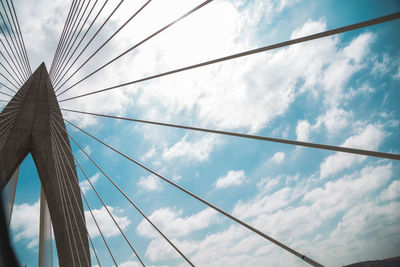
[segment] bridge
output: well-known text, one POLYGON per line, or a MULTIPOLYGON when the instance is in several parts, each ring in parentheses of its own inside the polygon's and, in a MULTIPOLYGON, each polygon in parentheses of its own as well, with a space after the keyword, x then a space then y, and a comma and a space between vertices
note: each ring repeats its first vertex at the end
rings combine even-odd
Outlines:
POLYGON ((400 155, 394 153, 317 143, 230 131, 206 128, 193 125, 185 125, 91 112, 62 107, 63 103, 121 89, 129 86, 241 58, 254 56, 258 54, 349 32, 399 19, 399 12, 324 31, 253 49, 174 69, 92 91, 66 96, 69 91, 162 33, 180 23, 213 2, 212 0, 204 1, 177 17, 102 65, 96 66, 94 71, 82 76, 80 72, 113 38, 150 5, 151 0, 145 2, 97 48, 90 50, 90 46, 118 9, 123 1, 116 6, 90 39, 89 34, 93 26, 104 10, 107 1, 72 1, 50 69, 43 62, 37 69, 32 71, 19 22, 25 18, 18 18, 13 0, 1 0, 1 66, 4 72, 0 73, 3 81, 1 85, 5 92, 0 91, 9 100, 1 100, 4 104, 0 117, 0 189, 7 192, 7 203, 11 203, 11 207, 7 210, 6 219, 10 225, 20 165, 30 152, 37 168, 41 184, 40 217, 39 266, 52 266, 52 243, 48 241, 54 231, 59 266, 91 266, 95 264, 102 266, 101 261, 87 228, 85 210, 89 211, 113 263, 118 266, 119 262, 101 229, 80 185, 79 171, 97 197, 117 228, 136 261, 143 266, 148 264, 131 239, 119 224, 102 195, 95 187, 73 150, 71 145, 75 146, 109 183, 151 226, 188 265, 197 265, 187 254, 184 247, 166 234, 137 203, 105 169, 85 148, 74 135, 78 132, 95 141, 115 156, 141 168, 160 181, 195 200, 262 239, 287 252, 287 257, 296 257, 312 266, 324 266, 324 255, 308 255, 296 246, 282 241, 226 210, 204 196, 196 195, 191 188, 186 188, 177 181, 146 165, 130 155, 129 150, 118 148, 75 123, 65 118, 64 114, 71 113, 156 127, 174 128, 192 132, 197 132, 268 143, 278 143, 311 149, 332 151, 396 161, 400 160, 400 155), (86 53, 90 54, 83 62, 79 61, 86 53))

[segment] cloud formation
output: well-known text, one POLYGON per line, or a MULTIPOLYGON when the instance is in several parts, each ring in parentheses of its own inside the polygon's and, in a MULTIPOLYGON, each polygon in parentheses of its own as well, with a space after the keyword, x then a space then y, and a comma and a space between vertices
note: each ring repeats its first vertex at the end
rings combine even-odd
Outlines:
MULTIPOLYGON (((377 150, 379 146, 385 137, 385 133, 380 125, 367 125, 366 127, 359 129, 358 134, 357 134, 346 139, 341 146, 345 147, 365 149, 368 150, 377 150)), ((336 152, 335 154, 328 157, 321 163, 320 168, 320 174, 321 178, 325 178, 329 176, 345 169, 353 166, 358 163, 362 162, 367 158, 364 156, 355 155, 353 154, 336 152)))
POLYGON ((14 205, 13 212, 11 220, 11 229, 14 234, 15 232, 14 238, 16 242, 21 241, 27 242, 27 247, 30 249, 37 248, 39 241, 39 226, 40 220, 39 216, 40 212, 40 201, 38 201, 33 204, 24 203, 14 205))
MULTIPOLYGON (((119 236, 120 232, 118 228, 104 207, 99 208, 101 209, 92 209, 92 212, 102 232, 105 237, 110 237, 119 236)), ((124 211, 117 207, 107 206, 111 213, 122 230, 124 230, 130 225, 131 221, 128 217, 119 215, 124 211)), ((85 215, 87 226, 88 232, 92 239, 96 237, 101 235, 100 234, 94 221, 89 211, 85 211, 85 215)))
POLYGON ((229 187, 234 186, 238 186, 242 184, 245 180, 246 176, 245 177, 245 172, 242 170, 234 171, 236 170, 231 170, 224 176, 219 178, 216 183, 216 187, 217 189, 229 187))

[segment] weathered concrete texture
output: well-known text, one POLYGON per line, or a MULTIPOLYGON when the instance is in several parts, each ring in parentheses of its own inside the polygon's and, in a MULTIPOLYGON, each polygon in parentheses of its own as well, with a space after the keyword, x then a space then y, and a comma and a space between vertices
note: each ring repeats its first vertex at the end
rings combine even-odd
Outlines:
MULTIPOLYGON (((90 257, 85 220, 81 217, 84 213, 72 154, 68 148, 70 144, 67 134, 59 127, 60 135, 58 144, 55 140, 51 129, 50 115, 54 113, 62 116, 44 62, 39 67, 23 86, 18 93, 2 112, 2 114, 10 112, 19 100, 21 105, 6 141, 0 152, 0 191, 4 188, 14 172, 27 155, 31 153, 35 162, 48 205, 53 226, 58 255, 60 266, 90 266, 90 257), (56 155, 53 149, 56 144, 64 151, 65 155, 61 152, 62 167, 55 161, 56 155), (63 180, 59 180, 62 172, 63 180)), ((59 117, 52 115, 55 120, 65 129, 64 121, 59 117)), ((2 121, 0 122, 1 129, 2 121)))

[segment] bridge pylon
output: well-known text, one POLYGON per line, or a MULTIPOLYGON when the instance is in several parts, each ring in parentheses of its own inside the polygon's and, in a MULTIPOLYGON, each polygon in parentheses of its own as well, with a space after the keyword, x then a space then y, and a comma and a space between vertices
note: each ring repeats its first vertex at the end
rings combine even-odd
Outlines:
POLYGON ((82 202, 74 161, 62 116, 45 64, 43 62, 10 101, 0 115, 0 190, 3 190, 16 170, 30 152, 35 163, 48 206, 53 227, 59 262, 60 266, 90 266, 91 262, 82 202))

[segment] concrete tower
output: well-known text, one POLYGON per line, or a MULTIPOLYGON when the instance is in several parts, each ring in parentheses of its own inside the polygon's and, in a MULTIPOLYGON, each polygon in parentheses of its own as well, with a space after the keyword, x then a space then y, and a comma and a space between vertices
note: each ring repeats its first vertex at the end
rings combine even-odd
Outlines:
POLYGON ((27 155, 31 153, 37 168, 41 183, 48 205, 54 232, 60 266, 90 266, 90 257, 86 226, 83 209, 73 156, 70 150, 70 145, 60 110, 45 64, 42 63, 3 110, 0 116, 0 127, 8 130, 0 134, 7 134, 5 141, 0 146, 0 190, 4 189, 13 174, 27 155))

